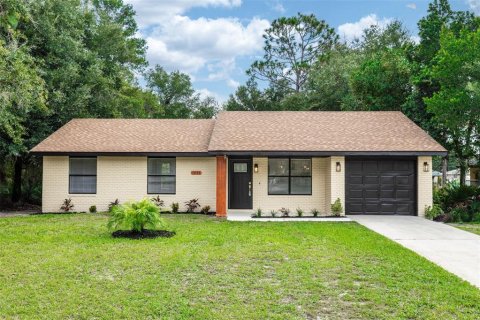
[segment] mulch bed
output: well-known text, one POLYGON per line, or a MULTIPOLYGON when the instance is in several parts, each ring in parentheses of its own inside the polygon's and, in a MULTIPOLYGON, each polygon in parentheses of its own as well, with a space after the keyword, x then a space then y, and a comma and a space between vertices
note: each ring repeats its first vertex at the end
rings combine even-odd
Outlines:
POLYGON ((162 230, 144 230, 141 232, 134 231, 130 230, 118 230, 114 232, 113 231, 112 236, 115 238, 124 238, 137 239, 154 238, 161 237, 168 238, 173 237, 176 233, 172 231, 162 230))

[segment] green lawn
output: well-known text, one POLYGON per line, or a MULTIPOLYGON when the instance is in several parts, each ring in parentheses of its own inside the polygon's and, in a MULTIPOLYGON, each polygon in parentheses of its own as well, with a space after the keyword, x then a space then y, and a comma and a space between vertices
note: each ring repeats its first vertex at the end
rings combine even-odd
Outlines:
POLYGON ((480 223, 467 223, 453 224, 453 223, 449 225, 451 225, 458 228, 475 234, 480 235, 480 223))
POLYGON ((215 319, 359 319, 407 318, 412 319, 477 319, 480 312, 480 291, 417 255, 355 223, 297 223, 229 222, 198 215, 167 216, 169 227, 177 232, 176 237, 146 240, 113 239, 105 227, 107 217, 101 215, 73 214, 69 215, 48 215, 0 219, 0 318, 90 319, 118 318, 215 319))

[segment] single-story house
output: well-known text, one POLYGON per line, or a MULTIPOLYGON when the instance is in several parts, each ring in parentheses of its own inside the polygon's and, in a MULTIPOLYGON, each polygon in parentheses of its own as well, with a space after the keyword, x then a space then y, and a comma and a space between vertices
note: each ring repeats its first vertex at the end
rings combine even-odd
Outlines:
POLYGON ((425 207, 432 204, 432 155, 444 155, 448 152, 419 127, 400 112, 225 112, 219 113, 216 119, 73 119, 31 150, 32 153, 43 157, 43 183, 42 212, 57 212, 65 198, 71 198, 76 211, 87 211, 91 205, 96 205, 98 210, 106 210, 109 203, 118 198, 120 202, 158 196, 168 204, 178 202, 182 208, 184 202, 197 197, 201 205, 209 205, 218 216, 226 216, 231 212, 249 214, 258 207, 265 212, 287 208, 294 212, 297 207, 308 213, 312 208, 328 215, 332 203, 339 198, 346 214, 423 215, 425 207))

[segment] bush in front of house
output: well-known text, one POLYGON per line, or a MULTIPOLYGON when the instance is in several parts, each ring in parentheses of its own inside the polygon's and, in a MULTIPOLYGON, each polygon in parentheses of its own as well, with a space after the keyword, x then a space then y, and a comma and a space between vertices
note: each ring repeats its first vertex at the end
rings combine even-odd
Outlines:
POLYGON ((92 213, 96 213, 97 211, 96 205, 93 205, 89 207, 89 212, 92 213))
POLYGON ((254 218, 258 218, 262 217, 262 213, 263 213, 261 208, 259 208, 255 210, 254 213, 252 213, 251 217, 254 218))
POLYGON ((277 211, 275 210, 271 210, 270 213, 271 217, 274 218, 276 217, 277 213, 277 211))
POLYGON ((282 217, 289 217, 290 211, 290 209, 282 207, 279 211, 282 215, 282 217))
POLYGON ((60 210, 61 210, 66 213, 71 212, 71 211, 74 207, 74 206, 73 202, 71 198, 67 198, 69 199, 64 199, 64 200, 60 208, 60 210))
POLYGON ((113 201, 109 203, 108 208, 108 212, 112 212, 113 208, 119 205, 120 203, 118 199, 118 198, 113 201))
POLYGON ((195 212, 195 210, 201 206, 199 202, 198 203, 198 198, 195 198, 185 202, 185 205, 187 209, 186 213, 191 213, 195 212))
POLYGON ((179 203, 177 202, 173 202, 171 205, 172 213, 174 214, 178 213, 179 209, 179 203))
POLYGON ((209 214, 211 207, 208 205, 204 206, 203 206, 200 211, 201 213, 206 215, 209 214))
POLYGON ((112 208, 110 218, 107 225, 109 229, 117 230, 113 234, 114 237, 147 238, 162 236, 167 237, 173 236, 175 234, 165 230, 157 230, 161 227, 165 227, 165 222, 160 216, 160 211, 157 205, 148 199, 146 198, 136 202, 127 202, 121 205, 117 205, 112 208))
POLYGON ((157 195, 156 197, 152 197, 151 200, 152 202, 160 208, 162 208, 164 205, 164 200, 161 199, 160 196, 157 195))
POLYGON ((341 201, 338 197, 332 205, 331 203, 331 211, 333 216, 340 216, 343 212, 343 208, 341 202, 341 201))
POLYGON ((304 213, 304 212, 301 208, 297 208, 296 211, 297 217, 302 217, 304 213))
POLYGON ((318 217, 319 212, 316 208, 312 208, 314 209, 311 209, 311 213, 313 217, 318 217))
POLYGON ((433 206, 426 206, 425 211, 425 218, 432 220, 444 214, 444 212, 442 208, 437 204, 433 204, 433 206))
MULTIPOLYGON (((447 183, 444 187, 435 189, 433 196, 434 205, 431 207, 437 206, 444 212, 436 216, 432 218, 437 221, 448 222, 480 222, 480 187, 470 186, 461 186, 457 183, 447 183)), ((424 215, 428 218, 431 212, 426 210, 424 215)))

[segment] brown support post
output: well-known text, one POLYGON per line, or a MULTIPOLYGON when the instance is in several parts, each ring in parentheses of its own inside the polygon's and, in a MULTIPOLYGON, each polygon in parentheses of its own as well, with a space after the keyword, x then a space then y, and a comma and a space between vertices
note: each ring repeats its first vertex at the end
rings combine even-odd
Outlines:
POLYGON ((217 156, 216 159, 216 191, 216 217, 227 217, 226 198, 227 194, 226 190, 227 182, 227 159, 223 156, 217 156))

